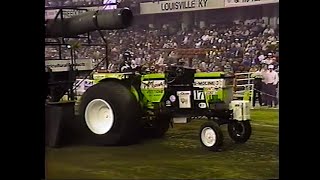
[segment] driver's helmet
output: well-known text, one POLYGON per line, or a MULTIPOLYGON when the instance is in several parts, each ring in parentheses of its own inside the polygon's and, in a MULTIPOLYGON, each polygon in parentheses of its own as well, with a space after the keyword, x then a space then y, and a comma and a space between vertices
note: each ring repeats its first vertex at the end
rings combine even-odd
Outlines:
POLYGON ((131 62, 130 58, 131 60, 133 53, 127 50, 127 51, 124 52, 123 55, 124 60, 128 62, 131 62))

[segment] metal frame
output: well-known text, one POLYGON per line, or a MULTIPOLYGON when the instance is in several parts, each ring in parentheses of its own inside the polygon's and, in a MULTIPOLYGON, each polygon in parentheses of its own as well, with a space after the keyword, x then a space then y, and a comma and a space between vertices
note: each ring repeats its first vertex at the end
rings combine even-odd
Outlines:
POLYGON ((115 3, 113 3, 103 4, 103 1, 100 2, 102 2, 101 4, 87 5, 77 5, 76 7, 72 6, 57 6, 53 7, 49 6, 45 6, 45 9, 49 10, 52 9, 68 9, 83 8, 98 7, 112 5, 117 5, 121 4, 117 2, 115 3))
MULTIPOLYGON (((95 69, 99 67, 99 66, 104 60, 105 68, 106 70, 109 64, 107 56, 108 56, 108 48, 107 41, 103 34, 101 30, 97 30, 104 43, 101 44, 97 43, 92 43, 92 41, 90 37, 91 32, 89 32, 84 35, 79 35, 75 37, 70 37, 50 38, 56 40, 56 42, 48 42, 47 39, 50 39, 46 37, 45 46, 45 47, 50 46, 58 46, 59 55, 59 59, 63 59, 62 56, 62 47, 70 45, 71 44, 66 43, 66 39, 76 39, 85 38, 87 39, 87 43, 81 43, 81 46, 94 47, 92 46, 105 47, 105 55, 95 68, 95 69)), ((70 50, 71 58, 71 62, 69 70, 68 78, 63 81, 59 81, 55 82, 54 77, 53 79, 54 74, 53 72, 49 73, 50 78, 49 79, 54 82, 52 82, 47 85, 52 87, 50 87, 50 92, 52 92, 54 88, 59 87, 59 88, 63 88, 65 90, 63 94, 63 96, 66 92, 68 96, 68 99, 72 101, 75 100, 75 90, 73 86, 74 83, 78 74, 78 73, 74 68, 74 64, 76 63, 75 52, 72 46, 71 46, 70 50)), ((64 14, 64 10, 77 10, 88 11, 88 9, 85 9, 77 7, 54 7, 45 9, 60 9, 53 20, 54 21, 58 20, 58 19, 63 21, 65 19, 64 14)), ((88 7, 95 7, 93 6, 85 6, 88 7)), ((48 20, 46 20, 47 24, 48 20)), ((87 75, 87 76, 91 74, 91 73, 87 75)))

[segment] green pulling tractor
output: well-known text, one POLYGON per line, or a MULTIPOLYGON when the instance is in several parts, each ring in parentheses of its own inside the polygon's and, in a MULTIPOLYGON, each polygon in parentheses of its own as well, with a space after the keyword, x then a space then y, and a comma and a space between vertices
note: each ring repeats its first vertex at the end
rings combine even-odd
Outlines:
POLYGON ((234 76, 226 74, 222 72, 198 73, 193 69, 177 65, 168 67, 165 73, 156 73, 144 74, 132 72, 133 73, 96 73, 93 75, 94 85, 88 88, 81 98, 80 108, 79 112, 82 120, 84 132, 89 141, 101 145, 131 144, 138 142, 140 138, 145 136, 157 138, 162 137, 173 123, 187 123, 191 121, 192 117, 203 116, 207 117, 208 121, 203 124, 200 128, 199 136, 201 144, 206 148, 212 151, 220 150, 223 143, 223 135, 220 126, 227 123, 229 136, 237 143, 245 143, 250 137, 251 133, 249 101, 233 101, 233 84, 234 76))
MULTIPOLYGON (((167 66, 164 73, 129 72, 125 73, 93 73, 93 85, 88 88, 81 97, 79 111, 81 119, 81 133, 85 141, 99 145, 127 145, 139 142, 140 138, 147 137, 159 138, 163 136, 174 123, 188 123, 195 117, 207 117, 207 121, 200 126, 199 138, 202 145, 209 150, 214 151, 220 150, 223 143, 223 135, 220 126, 227 124, 229 136, 237 143, 245 143, 250 137, 251 133, 249 101, 233 101, 233 88, 234 76, 221 72, 199 73, 194 69, 178 65, 167 66)), ((122 29, 130 26, 132 19, 132 12, 128 9, 118 9, 114 10, 87 12, 71 18, 48 20, 46 26, 47 38, 64 37, 75 37, 79 34, 96 30, 113 29, 122 29)), ((58 101, 65 92, 69 92, 75 80, 74 68, 76 64, 66 65, 70 71, 62 71, 60 61, 48 61, 47 71, 49 79, 48 93, 52 101, 58 101), (61 81, 69 77, 69 81, 61 81)))

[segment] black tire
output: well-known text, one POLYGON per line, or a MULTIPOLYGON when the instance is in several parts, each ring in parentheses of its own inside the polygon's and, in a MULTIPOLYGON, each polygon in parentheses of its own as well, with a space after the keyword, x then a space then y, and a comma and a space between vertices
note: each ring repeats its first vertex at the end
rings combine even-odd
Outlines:
POLYGON ((140 109, 138 103, 136 99, 129 89, 119 82, 109 81, 105 81, 97 84, 89 88, 83 95, 81 100, 80 109, 80 113, 82 129, 82 133, 84 136, 84 141, 90 144, 92 143, 96 145, 127 145, 135 143, 139 141, 140 137, 139 133, 140 121, 140 109), (114 121, 110 129, 107 133, 103 134, 96 134, 92 132, 86 122, 85 115, 85 111, 88 104, 95 99, 101 99, 107 102, 111 107, 112 111, 114 115, 114 121))
POLYGON ((170 122, 171 118, 169 115, 159 115, 155 120, 151 127, 144 127, 143 132, 145 138, 162 138, 168 130, 170 126, 170 122))
POLYGON ((223 134, 221 129, 217 123, 212 121, 208 121, 201 125, 200 131, 199 135, 202 146, 211 151, 221 151, 221 148, 223 144, 223 134), (209 130, 209 129, 213 130, 213 131, 215 135, 215 141, 212 145, 207 143, 208 142, 203 142, 205 141, 204 137, 205 135, 204 131, 209 130))
POLYGON ((231 139, 237 143, 245 143, 250 137, 252 132, 252 128, 250 122, 250 121, 246 120, 248 121, 235 121, 229 124, 228 125, 228 132, 231 139))

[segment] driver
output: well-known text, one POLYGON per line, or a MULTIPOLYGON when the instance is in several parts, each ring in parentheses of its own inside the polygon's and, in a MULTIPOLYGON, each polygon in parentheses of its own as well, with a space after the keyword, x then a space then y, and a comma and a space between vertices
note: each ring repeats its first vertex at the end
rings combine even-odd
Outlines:
POLYGON ((123 54, 123 59, 124 59, 122 63, 120 65, 120 72, 132 72, 133 70, 132 66, 131 65, 131 59, 132 57, 131 52, 127 51, 126 50, 123 54))

